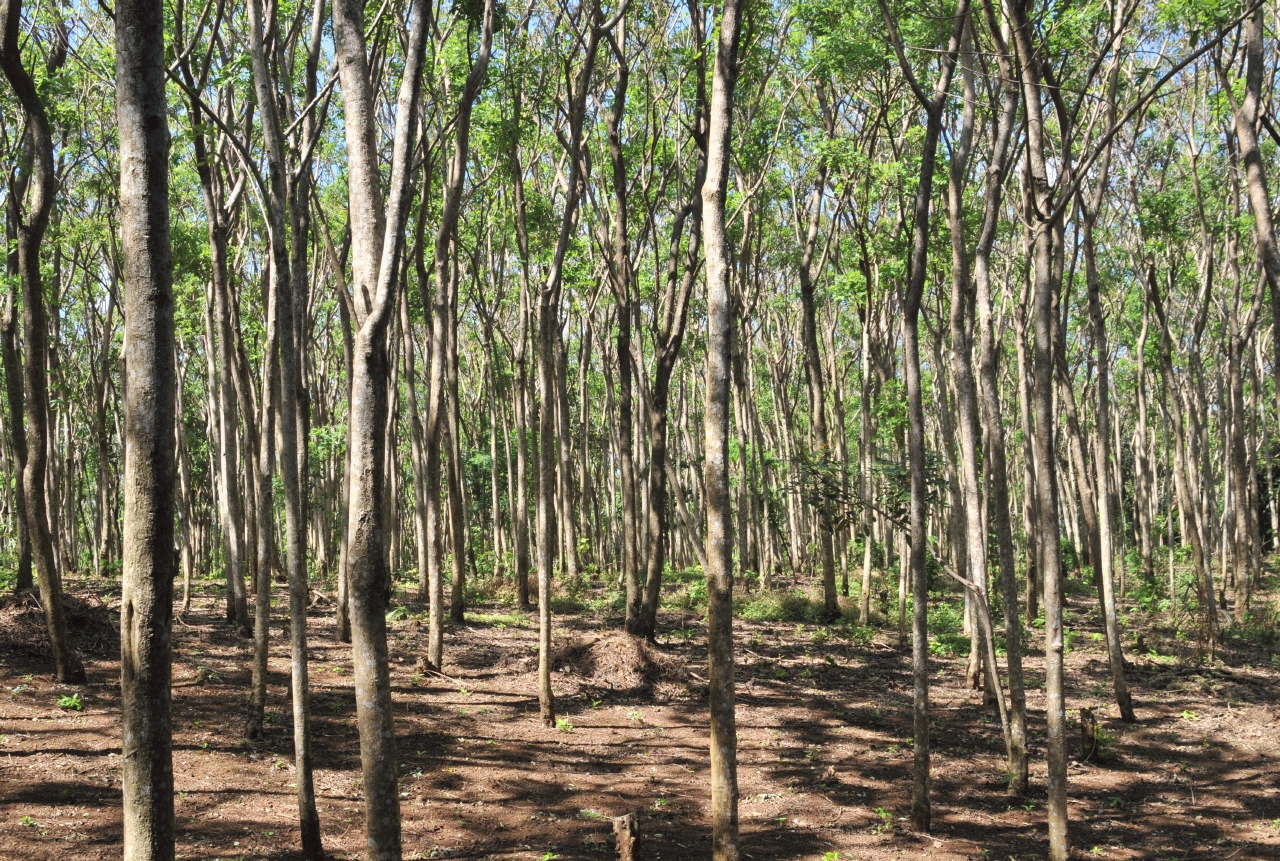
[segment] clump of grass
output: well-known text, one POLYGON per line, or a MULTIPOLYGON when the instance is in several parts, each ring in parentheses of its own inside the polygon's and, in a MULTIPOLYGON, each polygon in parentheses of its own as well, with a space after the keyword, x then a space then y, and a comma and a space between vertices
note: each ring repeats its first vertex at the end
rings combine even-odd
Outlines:
POLYGON ((490 625, 496 628, 527 628, 532 626, 530 620, 523 614, 513 612, 511 613, 468 613, 467 618, 468 623, 490 625))
POLYGON ((735 603, 735 614, 741 618, 756 621, 810 623, 822 622, 825 609, 823 603, 802 592, 763 592, 744 596, 735 603))

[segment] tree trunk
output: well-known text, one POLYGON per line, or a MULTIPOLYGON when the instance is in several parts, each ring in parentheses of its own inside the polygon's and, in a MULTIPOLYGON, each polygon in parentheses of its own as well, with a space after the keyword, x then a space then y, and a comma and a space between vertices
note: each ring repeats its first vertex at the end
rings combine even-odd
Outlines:
POLYGON ((1000 358, 992 310, 990 259, 999 224, 1002 194, 1019 102, 1019 98, 1007 41, 991 4, 984 6, 988 25, 996 44, 1001 75, 999 85, 1001 108, 987 165, 982 228, 974 255, 974 276, 979 327, 979 387, 987 433, 989 522, 996 535, 1004 615, 1011 712, 1010 718, 1009 791, 1015 794, 1025 793, 1028 782, 1026 704, 1021 654, 1022 634, 1018 610, 1018 589, 1011 518, 1003 415, 999 398, 998 362, 1000 358))
MULTIPOLYGON (((268 171, 267 206, 270 242, 269 305, 275 304, 274 313, 268 311, 268 325, 275 322, 278 351, 275 379, 264 378, 264 394, 274 385, 278 411, 279 460, 284 495, 286 562, 289 586, 291 669, 291 696, 295 761, 295 780, 303 855, 311 861, 319 861, 323 854, 313 786, 310 731, 306 609, 309 596, 304 495, 300 471, 298 395, 301 389, 302 361, 296 322, 294 285, 290 276, 291 262, 287 248, 288 176, 284 142, 275 94, 276 87, 269 70, 263 42, 263 20, 259 0, 251 0, 247 5, 252 76, 258 102, 268 171)), ((261 609, 270 580, 260 572, 258 603, 261 609)), ((258 636, 266 646, 267 619, 260 613, 258 636)), ((294 244, 307 241, 305 237, 293 236, 294 244)), ((272 477, 264 470, 264 481, 272 477)), ((266 368, 273 369, 268 357, 266 368)))
POLYGON ((168 180, 169 135, 165 96, 164 10, 159 0, 121 0, 116 5, 116 116, 120 142, 120 208, 125 300, 125 435, 123 577, 121 602, 121 660, 123 747, 123 857, 128 861, 169 861, 174 858, 174 798, 171 744, 171 629, 174 569, 175 414, 174 317, 170 247, 168 180))
POLYGON ((1060 282, 1060 269, 1054 265, 1054 236, 1059 230, 1061 216, 1051 217, 1054 207, 1046 164, 1039 61, 1033 49, 1028 0, 1013 0, 1012 9, 1014 41, 1022 66, 1023 99, 1026 106, 1028 172, 1026 193, 1038 217, 1033 226, 1034 326, 1034 432, 1032 436, 1036 468, 1035 485, 1038 507, 1036 523, 1040 562, 1044 580, 1046 712, 1048 742, 1047 807, 1050 861, 1067 861, 1070 851, 1068 828, 1065 719, 1063 673, 1062 593, 1056 455, 1054 441, 1053 391, 1054 379, 1054 310, 1060 282))
POLYGON ((399 792, 387 649, 385 606, 389 581, 383 534, 387 528, 381 503, 384 482, 385 426, 387 414, 388 341, 399 256, 410 196, 410 178, 426 45, 427 10, 418 5, 413 10, 396 113, 388 194, 384 199, 380 161, 375 139, 377 118, 364 32, 364 4, 359 0, 336 0, 333 6, 333 36, 344 103, 344 125, 349 172, 348 193, 353 246, 353 283, 357 330, 353 352, 350 410, 350 502, 348 520, 348 558, 354 670, 368 850, 372 861, 401 861, 399 792))
POLYGON ((707 267, 707 343, 705 439, 706 544, 707 550, 709 697, 710 722, 712 857, 716 861, 737 861, 739 854, 737 754, 732 603, 733 571, 733 531, 729 477, 729 425, 733 314, 730 280, 731 267, 725 220, 726 192, 730 164, 733 103, 739 68, 738 52, 742 12, 740 0, 726 0, 722 7, 708 118, 707 170, 702 189, 704 242, 707 267))
MULTIPOLYGON (((49 446, 48 323, 40 259, 40 251, 53 207, 57 180, 54 172, 53 143, 48 116, 31 75, 22 64, 19 43, 21 0, 5 0, 0 10, 0 67, 17 97, 27 121, 26 145, 31 150, 30 186, 27 190, 27 212, 17 222, 18 265, 23 299, 23 327, 27 355, 24 365, 27 400, 27 456, 22 478, 26 507, 27 528, 58 681, 67 684, 84 684, 84 666, 68 639, 63 602, 61 577, 56 564, 46 484, 49 446)), ((60 23, 58 38, 65 44, 66 34, 60 23)))
POLYGON ((928 644, 927 500, 925 434, 919 352, 918 319, 927 273, 929 246, 929 216, 937 146, 941 135, 943 108, 967 23, 968 1, 960 0, 953 21, 950 38, 932 94, 926 93, 917 83, 905 55, 905 48, 885 1, 878 2, 902 70, 909 80, 917 100, 928 115, 921 156, 919 184, 914 203, 914 231, 908 269, 908 281, 903 299, 903 366, 908 402, 908 459, 910 474, 909 530, 910 536, 910 581, 912 593, 914 709, 914 763, 911 822, 917 831, 929 832, 931 818, 928 683, 928 644))
MULTIPOLYGON (((8 430, 15 471, 14 492, 15 529, 18 546, 15 591, 20 593, 31 589, 34 584, 32 576, 32 554, 27 519, 27 508, 22 478, 27 460, 23 382, 23 371, 16 337, 17 323, 14 290, 10 289, 6 296, 3 315, 0 319, 0 355, 3 361, 8 412, 8 430)), ((8 274, 12 277, 18 275, 16 232, 17 192, 11 188, 7 208, 11 215, 12 236, 7 237, 10 248, 8 274)))

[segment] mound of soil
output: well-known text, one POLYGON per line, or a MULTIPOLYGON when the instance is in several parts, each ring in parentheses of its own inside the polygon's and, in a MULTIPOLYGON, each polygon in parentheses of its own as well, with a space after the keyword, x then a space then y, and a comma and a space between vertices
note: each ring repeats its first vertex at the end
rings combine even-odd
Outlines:
MULTIPOLYGON (((0 651, 9 651, 44 660, 53 660, 45 619, 44 609, 37 592, 28 591, 16 595, 12 594, 0 596, 0 651)), ((118 658, 120 654, 120 634, 107 606, 94 596, 63 593, 63 605, 71 644, 83 657, 118 658)))
POLYGON ((609 693, 647 696, 658 695, 665 698, 687 692, 688 675, 682 667, 646 641, 621 632, 614 632, 601 636, 568 638, 554 647, 552 654, 552 670, 558 672, 570 672, 580 677, 585 689, 609 693))

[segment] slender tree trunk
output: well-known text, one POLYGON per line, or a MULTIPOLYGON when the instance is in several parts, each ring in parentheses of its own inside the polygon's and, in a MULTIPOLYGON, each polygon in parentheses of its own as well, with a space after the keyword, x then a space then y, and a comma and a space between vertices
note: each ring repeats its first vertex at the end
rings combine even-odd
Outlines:
POLYGON ((175 414, 174 317, 170 247, 168 180, 169 135, 165 96, 164 10, 159 0, 120 0, 115 6, 116 117, 120 143, 120 208, 125 300, 125 433, 123 573, 121 615, 121 659, 123 747, 123 857, 128 861, 169 861, 174 858, 174 800, 171 746, 171 629, 174 569, 175 414))
POLYGON ((982 228, 974 255, 974 274, 979 332, 979 387, 987 433, 987 470, 990 525, 996 534, 1004 616, 1011 713, 1010 717, 1009 792, 1024 794, 1028 783, 1026 704, 1022 664, 1022 634, 1018 610, 1018 589, 1011 518, 1003 414, 999 398, 998 343, 992 313, 990 259, 999 224, 1003 188, 1019 102, 1005 28, 997 19, 992 4, 984 4, 987 22, 998 50, 1001 107, 987 164, 982 228))
MULTIPOLYGON (((270 229, 271 267, 269 277, 269 304, 275 304, 274 314, 268 311, 269 326, 274 316, 279 351, 275 379, 264 378, 264 394, 274 384, 278 410, 279 461, 284 495, 286 562, 289 585, 291 666, 291 694, 295 764, 295 780, 303 855, 314 861, 323 856, 313 785, 310 731, 306 609, 309 596, 306 541, 306 523, 300 470, 298 396, 301 389, 302 362, 295 315, 294 286, 290 276, 291 262, 287 248, 288 168, 273 80, 269 71, 263 41, 263 20, 259 0, 250 0, 247 7, 252 75, 258 101, 268 171, 267 216, 270 229)), ((260 574, 258 603, 261 608, 270 579, 260 574)), ((258 636, 267 641, 266 620, 260 617, 258 636)), ((303 237, 294 236, 295 243, 304 241, 303 237)))
POLYGON ((1054 240, 1061 216, 1050 218, 1054 206, 1046 164, 1039 61, 1033 47, 1028 0, 1012 0, 1014 42, 1022 67, 1022 87, 1027 119, 1027 195, 1038 216, 1033 228, 1034 325, 1034 432, 1032 436, 1036 470, 1035 490, 1038 504, 1037 541, 1044 582, 1046 706, 1048 744, 1047 807, 1050 861, 1066 861, 1070 854, 1068 827, 1065 719, 1063 684, 1062 576, 1053 403, 1054 367, 1054 314, 1061 270, 1054 265, 1054 240))
MULTIPOLYGON (((15 591, 20 593, 33 588, 31 543, 27 522, 27 509, 23 479, 27 457, 22 363, 16 340, 17 320, 13 289, 6 294, 3 315, 0 319, 0 356, 3 360, 8 411, 8 429, 15 472, 14 491, 15 529, 18 547, 15 591)), ((16 235, 16 220, 11 221, 14 235, 8 239, 10 248, 8 273, 11 277, 18 275, 16 235)), ((17 209, 16 192, 11 188, 8 201, 10 212, 17 209)))
POLYGON ((729 424, 733 318, 730 276, 732 270, 725 220, 726 192, 730 164, 734 97, 739 71, 739 48, 742 10, 739 0, 724 0, 714 63, 708 122, 707 167, 702 193, 704 219, 702 224, 707 268, 707 343, 705 440, 706 538, 708 606, 709 702, 710 715, 712 858, 716 861, 736 861, 739 857, 737 746, 732 605, 733 569, 733 531, 729 477, 729 424))
MULTIPOLYGON (((690 520, 680 488, 669 476, 672 470, 669 448, 669 402, 671 381, 683 342, 689 302, 696 280, 702 235, 702 187, 705 180, 707 136, 705 53, 699 53, 696 61, 695 102, 691 125, 693 138, 698 150, 693 189, 690 199, 673 221, 667 267, 663 320, 654 335, 655 369, 648 400, 649 461, 648 480, 648 506, 643 607, 639 633, 651 639, 655 636, 669 534, 667 509, 669 481, 676 497, 678 509, 686 521, 690 520), (681 265, 679 251, 680 239, 688 221, 688 246, 681 265)), ((699 0, 689 0, 689 15, 695 38, 702 43, 705 30, 705 13, 699 0)))
MULTIPOLYGON (((57 180, 54 171, 52 136, 48 116, 33 79, 22 63, 19 44, 21 0, 5 0, 0 7, 0 67, 18 99, 27 122, 26 145, 31 151, 31 170, 26 212, 17 222, 18 263, 23 300, 23 327, 27 355, 24 365, 27 400, 27 457, 22 479, 26 506, 27 526, 58 682, 81 685, 86 681, 83 663, 68 641, 60 573, 57 569, 47 490, 50 401, 47 375, 49 328, 39 253, 53 208, 57 180)), ((65 49, 66 33, 59 23, 57 36, 65 49)))
POLYGON ((928 690, 928 646, 927 497, 924 418, 919 355, 918 318, 926 280, 929 248, 929 215, 937 147, 941 134, 943 106, 960 49, 968 15, 968 1, 961 0, 956 10, 949 43, 931 96, 916 83, 905 54, 905 49, 885 1, 878 2, 900 64, 928 117, 921 155, 920 180, 914 204, 914 230, 903 309, 903 366, 908 402, 908 459, 910 471, 909 531, 910 535, 910 577, 912 593, 914 708, 914 768, 912 798, 912 825, 918 831, 929 832, 931 817, 930 789, 931 785, 928 690))
MULTIPOLYGON (((1257 134, 1258 117, 1265 109, 1263 93, 1264 79, 1267 72, 1267 60, 1264 50, 1265 21, 1263 8, 1260 4, 1243 20, 1242 39, 1245 58, 1244 92, 1242 102, 1235 106, 1234 129, 1239 146, 1240 160, 1244 167, 1247 194, 1253 221, 1256 250, 1266 280, 1269 284, 1273 319, 1280 320, 1280 251, 1273 217, 1264 161, 1257 134)), ((1274 359, 1272 373, 1280 382, 1280 338, 1273 338, 1274 359)), ((1230 83, 1224 79, 1223 91, 1231 95, 1230 83)), ((1276 403, 1280 405, 1280 385, 1276 385, 1276 403)))
POLYGON ((466 488, 461 453, 461 428, 458 377, 457 325, 457 265, 455 261, 453 278, 455 282, 451 292, 455 299, 449 310, 450 322, 447 340, 448 361, 447 382, 449 390, 447 408, 449 419, 447 431, 448 439, 450 492, 449 497, 452 578, 450 602, 450 618, 456 625, 464 622, 464 582, 466 569, 469 526, 465 514, 465 500, 466 488))
POLYGON ((1083 220, 1083 245, 1090 316, 1096 353, 1096 384, 1097 400, 1095 465, 1097 473, 1096 498, 1098 509, 1098 545, 1100 553, 1095 562, 1101 583, 1101 606, 1114 691, 1123 721, 1135 722, 1132 700, 1127 684, 1115 595, 1114 561, 1115 557, 1113 515, 1110 497, 1112 478, 1109 444, 1111 433, 1110 374, 1110 354, 1100 296, 1100 282, 1093 239, 1094 222, 1106 185, 1106 168, 1109 164, 1109 151, 1101 169, 1101 176, 1088 213, 1083 220))
POLYGON ((616 357, 618 370, 619 395, 617 400, 620 484, 622 501, 621 529, 622 533, 621 571, 626 593, 625 629, 633 635, 643 634, 642 613, 643 594, 639 576, 637 490, 633 464, 634 425, 632 387, 634 373, 632 367, 632 272, 628 231, 627 178, 621 139, 621 126, 625 113, 629 70, 625 54, 625 32, 611 40, 619 66, 608 123, 608 146, 611 160, 614 201, 610 267, 611 282, 617 305, 616 357))
POLYGON ((451 598, 451 615, 459 622, 462 616, 462 574, 464 569, 465 523, 462 515, 460 466, 455 449, 459 428, 457 422, 456 314, 458 281, 455 242, 469 149, 471 112, 487 69, 493 28, 493 0, 486 0, 480 50, 460 95, 454 130, 454 146, 445 167, 442 213, 434 244, 435 301, 429 303, 424 280, 420 285, 424 308, 433 308, 430 375, 426 433, 427 564, 430 607, 427 662, 439 670, 443 665, 443 516, 441 493, 441 448, 445 438, 444 421, 449 420, 451 474, 457 478, 450 485, 450 523, 452 532, 454 594, 451 598), (452 397, 452 405, 446 403, 446 396, 452 397))
POLYGON ((425 54, 427 10, 419 4, 413 10, 396 112, 391 167, 386 198, 377 146, 374 92, 364 34, 363 0, 336 0, 333 5, 333 36, 344 103, 344 127, 349 170, 348 193, 353 246, 353 280, 357 333, 353 351, 349 421, 350 503, 348 521, 348 567, 355 684, 365 806, 367 846, 371 861, 401 861, 399 792, 388 661, 385 610, 389 579, 383 534, 387 528, 381 503, 384 480, 385 428, 387 413, 388 339, 410 192, 410 179, 425 54))
POLYGON ((541 719, 548 727, 555 724, 554 698, 550 679, 551 617, 550 599, 552 571, 556 539, 555 490, 559 442, 557 438, 557 356, 559 349, 560 305, 564 262, 576 220, 576 213, 585 180, 582 147, 587 94, 594 70, 599 40, 604 34, 598 6, 585 24, 583 64, 577 75, 569 79, 567 153, 568 186, 554 252, 540 291, 538 323, 538 384, 541 401, 539 419, 539 463, 537 533, 539 613, 539 698, 541 719))
MULTIPOLYGON (((948 219, 952 245, 952 287, 950 316, 951 350, 959 428, 959 482, 961 494, 968 570, 960 572, 973 584, 979 599, 985 601, 987 593, 987 535, 981 486, 982 472, 979 455, 982 445, 969 323, 974 303, 965 238, 963 189, 973 137, 975 95, 971 67, 967 61, 963 64, 964 104, 960 129, 953 147, 947 187, 948 219)), ((972 633, 970 654, 966 675, 966 686, 976 689, 979 684, 979 668, 985 669, 987 695, 990 700, 995 697, 994 666, 984 666, 986 651, 982 644, 980 626, 974 625, 972 633)), ((966 33, 964 40, 964 55, 970 59, 970 36, 966 33)))

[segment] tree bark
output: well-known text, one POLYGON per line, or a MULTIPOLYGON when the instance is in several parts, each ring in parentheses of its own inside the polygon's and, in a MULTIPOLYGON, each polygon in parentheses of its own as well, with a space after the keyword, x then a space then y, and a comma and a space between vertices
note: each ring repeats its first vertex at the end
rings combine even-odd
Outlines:
MULTIPOLYGON (((33 588, 31 543, 27 522, 27 507, 22 477, 27 459, 23 373, 22 363, 17 342, 17 312, 15 304, 15 292, 12 288, 6 295, 3 315, 0 319, 0 357, 3 361, 8 412, 8 430, 15 471, 14 491, 15 529, 18 546, 15 592, 21 593, 33 588)), ((16 190, 15 183, 11 185, 7 205, 7 245, 10 249, 7 269, 15 284, 20 271, 17 250, 17 198, 23 196, 16 190)))
POLYGON ((929 247, 929 215, 937 147, 941 133, 944 101, 955 67, 968 17, 968 0, 960 0, 953 21, 950 38, 932 94, 928 94, 918 85, 905 55, 905 49, 885 0, 878 2, 901 67, 928 118, 921 156, 919 184, 914 203, 912 244, 908 268, 908 281, 903 299, 903 366, 908 402, 908 458, 910 474, 909 534, 910 540, 909 574, 912 593, 914 736, 914 763, 911 818, 914 829, 928 833, 931 823, 928 682, 928 644, 927 499, 925 433, 920 367, 918 321, 926 278, 929 247))
MULTIPOLYGON (((263 43, 263 19, 259 0, 248 0, 248 17, 251 71, 258 102, 268 174, 266 193, 270 248, 269 304, 275 303, 273 319, 277 330, 278 358, 276 380, 264 379, 264 394, 272 385, 277 386, 279 457, 284 496, 286 561, 289 585, 291 668, 291 697, 295 759, 295 781, 303 856, 312 861, 318 861, 323 855, 312 774, 309 703, 306 607, 309 599, 304 493, 300 471, 298 396, 301 389, 302 361, 296 322, 294 285, 290 276, 291 264, 287 243, 289 190, 284 138, 276 102, 276 83, 271 76, 263 43)), ((260 574, 258 599, 260 608, 270 579, 260 574)), ((265 619, 260 618, 259 636, 266 640, 265 619)), ((293 236, 293 243, 305 242, 305 237, 293 236)))
POLYGON ((998 371, 999 351, 992 310, 990 259, 999 224, 1000 210, 1019 101, 1013 66, 1003 25, 996 18, 993 4, 984 4, 988 26, 995 42, 1001 78, 998 84, 1001 105, 987 164, 982 227, 974 254, 974 276, 979 333, 979 374, 982 384, 979 388, 988 439, 988 495, 991 527, 996 533, 1004 615, 1011 712, 1010 719, 1009 792, 1025 794, 1028 782, 1026 703, 1021 654, 1022 634, 1018 609, 1018 589, 1011 518, 1003 414, 1000 403, 998 371))
POLYGON ((174 552, 175 420, 174 312, 170 247, 168 161, 170 144, 165 95, 164 11, 160 0, 119 0, 115 9, 116 115, 120 144, 120 220, 124 266, 125 318, 125 436, 123 577, 121 603, 121 662, 123 747, 123 857, 128 861, 169 861, 174 858, 174 799, 171 745, 171 624, 176 556, 174 552))
POLYGON ((1035 489, 1038 505, 1036 525, 1039 558, 1044 581, 1046 709, 1048 743, 1047 808, 1050 861, 1067 861, 1070 851, 1068 828, 1065 719, 1063 688, 1063 652, 1061 558, 1053 404, 1054 364, 1053 351, 1054 311, 1061 270, 1054 266, 1054 238, 1061 216, 1052 217, 1054 207, 1046 163, 1039 62, 1033 46, 1028 0, 1012 0, 1014 43, 1021 63, 1021 81, 1027 120, 1027 195, 1033 215, 1034 341, 1034 419, 1035 489))
POLYGON ((353 350, 350 410, 350 501, 348 517, 348 568, 355 685, 365 805, 366 841, 371 861, 401 861, 399 792, 388 661, 385 610, 389 579, 382 498, 385 475, 385 428, 387 413, 388 339, 410 192, 410 178, 425 55, 427 11, 421 4, 414 6, 398 98, 388 194, 383 197, 381 168, 376 141, 375 99, 364 35, 364 3, 360 0, 336 0, 333 5, 333 34, 344 104, 344 125, 348 163, 348 193, 352 235, 355 320, 358 329, 353 350))
POLYGON ((740 857, 738 819, 737 740, 735 699, 732 590, 733 584, 733 531, 729 476, 729 426, 733 317, 730 275, 732 270, 725 220, 726 192, 730 166, 734 97, 739 71, 738 53, 742 23, 741 0, 724 0, 714 63, 708 122, 707 169, 702 189, 703 217, 702 231, 707 263, 707 342, 705 438, 705 491, 708 605, 707 633, 708 637, 711 783, 712 856, 715 861, 736 861, 740 857))
MULTIPOLYGON (((452 475, 459 473, 455 449, 457 434, 457 359, 456 346, 457 268, 454 247, 468 157, 472 109, 488 67, 493 27, 493 0, 486 0, 480 50, 460 94, 454 132, 454 144, 445 168, 441 218, 434 242, 434 295, 429 302, 426 281, 420 283, 424 308, 432 308, 431 362, 425 437, 426 449, 427 555, 430 601, 427 661, 438 670, 442 667, 444 598, 443 583, 443 516, 441 492, 442 447, 448 434, 452 475), (452 405, 446 402, 446 395, 452 395, 452 405), (447 419, 451 427, 443 428, 447 419)), ((452 617, 461 622, 464 531, 461 503, 461 480, 450 482, 450 521, 453 544, 454 595, 451 599, 452 617)))
POLYGON ((541 719, 548 727, 555 724, 554 697, 550 679, 551 617, 550 598, 553 561, 556 541, 555 492, 557 461, 559 450, 556 415, 559 396, 557 385, 557 356, 559 344, 560 304, 564 262, 575 223, 582 185, 585 181, 582 148, 586 100, 594 69, 599 40, 604 35, 597 6, 585 26, 583 64, 577 75, 567 80, 568 130, 566 142, 568 179, 564 206, 554 251, 539 297, 537 369, 540 400, 538 508, 537 513, 537 567, 539 603, 539 698, 541 719))
MULTIPOLYGON (((0 67, 18 99, 27 122, 26 146, 30 148, 31 166, 25 213, 17 221, 18 264, 23 300, 23 329, 27 355, 24 365, 27 400, 27 457, 22 477, 28 531, 58 682, 82 685, 85 681, 84 665, 68 640, 60 574, 57 570, 47 491, 49 419, 50 409, 47 370, 49 361, 48 328, 40 251, 53 208, 57 180, 54 171, 52 135, 48 115, 33 78, 22 64, 19 42, 22 0, 5 0, 0 9, 0 67)), ((57 37, 65 43, 66 31, 60 29, 57 37)))

